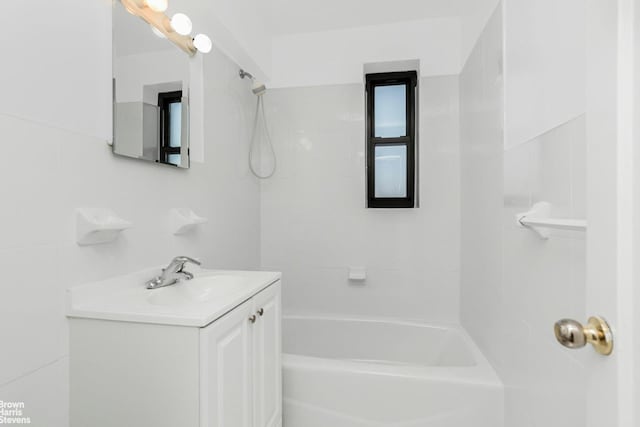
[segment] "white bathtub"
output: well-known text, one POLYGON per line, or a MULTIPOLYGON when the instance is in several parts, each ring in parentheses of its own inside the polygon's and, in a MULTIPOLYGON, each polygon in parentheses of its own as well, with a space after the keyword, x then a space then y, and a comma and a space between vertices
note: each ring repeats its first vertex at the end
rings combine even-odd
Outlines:
POLYGON ((308 316, 285 316, 283 323, 284 427, 379 427, 501 427, 503 423, 503 386, 494 371, 462 328, 448 326, 444 327, 412 322, 378 319, 308 316))

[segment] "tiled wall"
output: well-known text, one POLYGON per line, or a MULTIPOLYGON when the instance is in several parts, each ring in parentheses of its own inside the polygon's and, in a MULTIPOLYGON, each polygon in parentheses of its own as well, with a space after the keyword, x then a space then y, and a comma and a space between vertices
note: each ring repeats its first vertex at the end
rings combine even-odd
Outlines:
POLYGON ((586 2, 582 0, 535 0, 504 0, 505 34, 505 145, 510 146, 527 141, 584 113, 586 98, 586 30, 586 2))
POLYGON ((585 234, 576 232, 554 232, 546 242, 530 231, 517 226, 515 220, 516 213, 527 211, 531 204, 540 201, 548 201, 552 204, 553 214, 562 217, 585 218, 586 144, 584 116, 580 116, 526 143, 507 149, 504 154, 504 203, 502 211, 503 245, 502 278, 500 289, 502 305, 501 310, 502 340, 493 343, 491 352, 506 385, 507 408, 506 425, 522 427, 581 427, 586 425, 586 374, 583 362, 590 354, 586 352, 569 352, 555 341, 552 325, 561 318, 586 319, 586 273, 585 234))
POLYGON ((589 356, 583 352, 569 353, 555 342, 552 326, 556 320, 567 317, 585 320, 585 236, 574 232, 556 232, 546 241, 516 224, 515 215, 528 210, 534 202, 547 201, 553 204, 553 215, 585 218, 586 153, 585 117, 580 115, 526 142, 510 144, 504 149, 502 102, 502 11, 499 7, 471 55, 461 75, 461 154, 462 234, 461 317, 463 323, 499 373, 505 385, 506 406, 505 425, 513 427, 577 427, 585 425, 585 375, 582 358, 589 356))
MULTIPOLYGON (((503 97, 502 60, 502 17, 499 7, 493 15, 467 61, 460 78, 460 138, 461 160, 461 319, 464 325, 485 352, 491 349, 493 337, 489 332, 498 329, 502 320, 499 312, 502 250, 501 244, 503 179, 503 97)), ((490 358, 498 354, 487 354, 490 358)))
MULTIPOLYGON (((3 330, 0 357, 0 401, 24 400, 32 425, 58 427, 68 426, 68 343, 64 289, 74 285, 168 262, 173 256, 182 254, 200 257, 209 267, 252 268, 259 267, 259 183, 247 171, 248 136, 255 99, 246 83, 237 77, 237 67, 216 50, 205 58, 205 163, 194 163, 188 172, 113 156, 102 135, 110 126, 110 66, 104 74, 101 67, 111 61, 111 28, 102 21, 110 22, 110 2, 59 2, 46 14, 50 2, 36 1, 45 23, 37 21, 33 3, 12 5, 13 19, 23 26, 14 33, 39 38, 46 47, 14 51, 15 39, 0 37, 0 52, 16 60, 0 68, 1 81, 9 82, 8 100, 0 108, 0 140, 4 161, 0 172, 2 208, 0 212, 0 268, 4 277, 0 286, 0 324, 3 330), (79 248, 75 242, 73 214, 76 207, 109 207, 136 225, 114 244, 79 248), (168 209, 187 206, 211 220, 197 234, 173 236, 169 228, 168 209), (67 43, 67 32, 49 28, 47 24, 63 25, 66 15, 76 17, 72 43, 67 43)), ((4 21, 3 14, 3 34, 9 34, 16 25, 4 21)))
POLYGON ((364 89, 362 84, 272 90, 264 97, 279 165, 276 175, 262 184, 262 268, 284 271, 283 302, 286 311, 336 313, 427 319, 440 322, 458 322, 459 290, 459 167, 458 132, 458 77, 422 78, 420 85, 420 209, 401 210, 365 209, 365 176, 364 89), (369 277, 364 284, 348 282, 348 266, 365 266, 369 277))

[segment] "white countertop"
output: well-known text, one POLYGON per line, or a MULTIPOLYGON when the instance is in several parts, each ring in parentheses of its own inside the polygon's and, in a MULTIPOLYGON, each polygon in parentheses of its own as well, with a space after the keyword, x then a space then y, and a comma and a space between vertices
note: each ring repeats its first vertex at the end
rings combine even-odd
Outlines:
POLYGON ((67 317, 80 318, 198 327, 204 327, 280 279, 280 272, 207 270, 190 265, 188 270, 194 273, 194 279, 159 289, 148 290, 145 286, 146 281, 159 274, 161 267, 153 268, 106 280, 74 287, 67 290, 67 317))

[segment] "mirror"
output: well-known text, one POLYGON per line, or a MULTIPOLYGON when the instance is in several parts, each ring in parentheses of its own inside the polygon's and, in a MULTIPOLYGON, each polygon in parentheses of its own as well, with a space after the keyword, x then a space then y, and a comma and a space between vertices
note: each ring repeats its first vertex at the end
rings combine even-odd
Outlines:
POLYGON ((189 86, 190 64, 189 56, 167 40, 155 34, 150 26, 141 19, 127 12, 121 2, 115 0, 113 10, 113 90, 114 94, 113 111, 113 154, 181 168, 188 168, 190 163, 189 154, 189 86))

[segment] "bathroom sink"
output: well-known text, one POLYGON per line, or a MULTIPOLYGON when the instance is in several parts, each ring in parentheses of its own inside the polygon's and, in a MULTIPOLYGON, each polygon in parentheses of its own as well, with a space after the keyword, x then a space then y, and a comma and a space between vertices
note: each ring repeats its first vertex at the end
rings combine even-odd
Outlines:
POLYGON ((216 275, 195 278, 188 281, 182 281, 176 284, 162 288, 147 291, 147 298, 148 302, 154 305, 165 306, 178 305, 201 304, 226 295, 243 291, 243 281, 239 276, 225 275, 216 275))
POLYGON ((67 290, 67 317, 172 325, 204 327, 280 279, 281 274, 276 272, 209 270, 194 266, 188 266, 195 278, 188 280, 182 280, 176 284, 155 289, 147 289, 145 285, 149 280, 159 274, 161 267, 148 269, 102 281, 75 287, 67 290))

